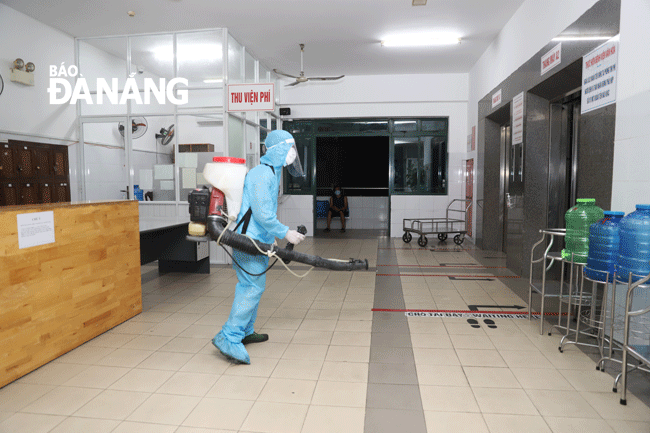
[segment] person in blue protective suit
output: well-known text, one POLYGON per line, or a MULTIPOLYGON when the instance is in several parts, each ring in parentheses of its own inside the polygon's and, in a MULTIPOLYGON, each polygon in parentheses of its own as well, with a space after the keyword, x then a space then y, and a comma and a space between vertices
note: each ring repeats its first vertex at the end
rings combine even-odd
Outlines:
MULTIPOLYGON (((261 157, 260 164, 249 171, 245 178, 241 210, 238 216, 235 231, 250 237, 255 241, 272 244, 276 238, 285 239, 296 246, 305 236, 283 224, 277 218, 278 194, 282 170, 285 166, 293 177, 304 176, 293 137, 290 133, 280 130, 275 130, 269 133, 265 141, 266 153, 261 157)), ((268 340, 268 334, 259 334, 254 331, 254 325, 260 300, 265 288, 267 270, 269 257, 264 255, 252 255, 233 249, 233 263, 238 279, 235 291, 235 296, 229 318, 211 342, 225 356, 241 363, 250 364, 250 358, 244 345, 268 340)))

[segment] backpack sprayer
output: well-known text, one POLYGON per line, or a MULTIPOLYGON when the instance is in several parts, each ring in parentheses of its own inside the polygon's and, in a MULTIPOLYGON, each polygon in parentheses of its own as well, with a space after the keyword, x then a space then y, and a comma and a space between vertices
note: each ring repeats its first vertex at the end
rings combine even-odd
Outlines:
MULTIPOLYGON (((318 256, 301 253, 293 250, 293 244, 289 243, 285 248, 281 248, 276 245, 259 242, 249 237, 228 229, 230 224, 235 221, 241 206, 246 168, 244 159, 228 157, 214 157, 212 163, 207 163, 204 169, 203 176, 212 186, 211 190, 205 188, 192 191, 188 197, 190 217, 187 240, 198 242, 212 239, 219 245, 228 246, 251 255, 265 255, 281 259, 286 264, 293 261, 338 271, 368 270, 368 260, 353 259, 343 260, 322 258, 318 256)), ((303 234, 307 232, 305 226, 299 226, 298 231, 303 234)))

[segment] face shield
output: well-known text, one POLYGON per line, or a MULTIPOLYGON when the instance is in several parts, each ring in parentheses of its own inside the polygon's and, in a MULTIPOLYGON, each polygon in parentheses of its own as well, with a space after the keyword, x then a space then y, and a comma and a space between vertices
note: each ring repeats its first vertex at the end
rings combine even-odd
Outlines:
POLYGON ((293 144, 288 153, 286 158, 285 165, 290 175, 294 177, 305 177, 302 167, 300 159, 295 144, 293 144))

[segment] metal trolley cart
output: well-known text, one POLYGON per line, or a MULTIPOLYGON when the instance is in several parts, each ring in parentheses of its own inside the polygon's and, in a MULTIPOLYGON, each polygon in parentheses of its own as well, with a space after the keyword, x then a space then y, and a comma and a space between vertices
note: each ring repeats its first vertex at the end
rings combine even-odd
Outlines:
POLYGON ((455 245, 461 245, 467 232, 466 220, 465 216, 472 205, 472 200, 458 199, 453 199, 446 208, 446 218, 403 219, 403 227, 404 233, 402 238, 405 243, 409 243, 413 238, 412 233, 419 234, 418 245, 422 247, 426 246, 428 242, 426 235, 436 235, 440 241, 445 241, 449 235, 457 233, 453 238, 455 245), (450 219, 450 212, 463 214, 462 219, 450 219), (454 203, 464 203, 464 207, 458 204, 454 207, 454 203))

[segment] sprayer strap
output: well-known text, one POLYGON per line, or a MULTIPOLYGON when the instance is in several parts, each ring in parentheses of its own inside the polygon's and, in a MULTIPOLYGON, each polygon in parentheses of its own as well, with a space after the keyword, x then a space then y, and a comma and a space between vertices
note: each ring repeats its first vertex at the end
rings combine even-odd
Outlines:
POLYGON ((265 165, 269 167, 273 172, 273 174, 275 174, 275 170, 274 167, 268 164, 263 163, 263 165, 265 165))
POLYGON ((235 227, 232 231, 236 231, 239 226, 243 224, 242 230, 242 234, 245 234, 247 230, 248 225, 249 225, 252 214, 252 208, 249 208, 240 221, 235 227))

